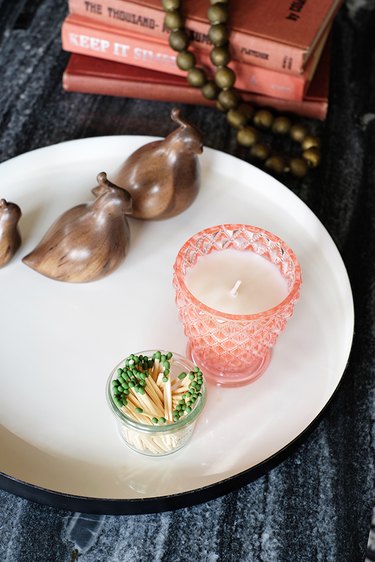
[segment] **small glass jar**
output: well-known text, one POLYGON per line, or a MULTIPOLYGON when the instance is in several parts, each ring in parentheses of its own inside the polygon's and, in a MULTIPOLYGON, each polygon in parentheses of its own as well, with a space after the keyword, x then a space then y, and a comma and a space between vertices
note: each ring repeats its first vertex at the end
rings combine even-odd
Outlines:
MULTIPOLYGON (((204 379, 200 388, 199 394, 189 412, 184 414, 176 421, 167 421, 155 424, 142 423, 127 414, 125 407, 121 407, 115 399, 113 391, 113 382, 118 378, 118 369, 124 368, 125 358, 113 369, 109 377, 106 388, 107 401, 117 421, 118 430, 122 439, 132 450, 148 456, 165 456, 177 451, 187 444, 192 436, 197 419, 203 409, 206 398, 206 387, 204 379)), ((170 370, 168 377, 172 386, 178 383, 180 373, 186 373, 187 377, 196 370, 196 365, 188 359, 174 352, 170 364, 170 370)), ((139 351, 133 355, 152 358, 156 350, 139 351)), ((168 352, 160 350, 161 355, 167 355, 168 352)))

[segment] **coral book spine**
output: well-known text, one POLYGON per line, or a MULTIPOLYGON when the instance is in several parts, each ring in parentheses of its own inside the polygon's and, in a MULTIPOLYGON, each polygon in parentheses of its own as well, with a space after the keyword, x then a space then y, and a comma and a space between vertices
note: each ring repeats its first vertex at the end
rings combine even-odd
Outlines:
POLYGON ((81 18, 70 15, 64 20, 61 31, 62 48, 69 52, 89 55, 104 59, 131 64, 145 68, 162 70, 169 73, 184 75, 185 73, 176 67, 176 58, 172 50, 163 43, 150 43, 146 47, 143 41, 137 37, 121 33, 117 30, 104 27, 81 18))
MULTIPOLYGON (((234 20, 230 40, 233 59, 293 75, 301 75, 321 36, 331 23, 343 0, 320 0, 320 4, 303 6, 304 11, 308 10, 303 19, 301 14, 290 20, 288 15, 291 5, 297 8, 297 3, 292 3, 288 0, 279 0, 279 4, 275 5, 274 0, 263 1, 259 4, 250 5, 244 13, 239 0, 234 7, 234 20), (253 32, 254 21, 258 22, 253 32)), ((160 1, 142 0, 138 2, 133 0, 69 0, 69 13, 90 19, 93 22, 137 34, 146 35, 152 40, 166 40, 168 32, 164 25, 164 13, 160 1)), ((206 9, 197 1, 188 4, 192 11, 192 17, 187 17, 186 25, 192 34, 192 45, 196 45, 201 50, 210 50, 208 34, 209 25, 206 15, 206 9)))
MULTIPOLYGON (((102 0, 95 2, 84 0, 69 0, 69 13, 90 19, 95 23, 102 23, 108 26, 148 36, 152 39, 166 39, 167 30, 164 25, 164 10, 152 6, 126 0, 102 0)), ((231 47, 233 59, 293 75, 298 75, 302 74, 310 54, 306 49, 265 37, 260 36, 233 29, 231 33, 231 47)), ((207 35, 209 27, 207 22, 187 18, 185 27, 193 33, 193 42, 200 50, 210 51, 210 42, 207 35)))
MULTIPOLYGON (((206 100, 197 89, 189 86, 184 78, 169 74, 104 60, 89 56, 72 54, 63 75, 63 87, 64 91, 145 99, 166 102, 214 106, 214 102, 206 100)), ((305 99, 301 101, 294 101, 282 100, 251 93, 241 92, 242 97, 247 101, 263 107, 270 107, 279 111, 295 113, 297 115, 315 119, 324 120, 328 109, 328 63, 327 56, 323 56, 305 99)))
MULTIPOLYGON (((169 73, 182 76, 187 74, 183 71, 179 70, 176 64, 176 57, 174 52, 167 43, 152 41, 147 37, 120 32, 120 30, 94 23, 82 17, 70 15, 65 20, 62 27, 62 45, 64 50, 79 54, 85 54, 105 59, 169 73)), ((287 100, 302 100, 317 64, 317 60, 312 59, 313 67, 309 66, 303 75, 294 76, 233 60, 229 65, 236 73, 236 87, 242 90, 287 100)), ((198 53, 204 67, 212 67, 208 53, 198 53)))

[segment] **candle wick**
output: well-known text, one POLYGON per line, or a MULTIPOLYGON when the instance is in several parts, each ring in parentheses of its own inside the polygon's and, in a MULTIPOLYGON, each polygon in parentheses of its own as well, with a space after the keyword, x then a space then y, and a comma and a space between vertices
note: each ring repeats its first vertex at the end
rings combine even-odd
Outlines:
POLYGON ((230 291, 231 296, 236 297, 238 293, 238 290, 242 283, 242 281, 238 279, 230 291))

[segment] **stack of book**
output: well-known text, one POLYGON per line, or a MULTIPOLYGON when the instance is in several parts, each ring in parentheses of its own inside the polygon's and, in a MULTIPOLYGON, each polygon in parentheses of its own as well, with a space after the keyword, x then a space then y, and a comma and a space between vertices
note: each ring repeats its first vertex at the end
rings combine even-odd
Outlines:
MULTIPOLYGON (((320 0, 316 3, 305 0, 257 0, 247 4, 237 0, 232 0, 230 4, 230 40, 232 60, 229 65, 236 73, 236 85, 245 100, 281 111, 324 120, 327 113, 330 57, 330 33, 333 20, 343 0, 320 0)), ((179 70, 176 64, 176 54, 168 45, 168 32, 163 24, 164 16, 161 0, 102 0, 93 2, 86 0, 69 0, 69 13, 62 25, 62 45, 71 55, 63 76, 63 88, 68 91, 133 97, 179 103, 212 104, 201 95, 199 90, 188 85, 184 71, 179 70)), ((192 36, 191 48, 200 64, 210 71, 214 70, 209 57, 211 47, 208 37, 207 3, 200 0, 186 0, 187 19, 186 26, 192 36)))

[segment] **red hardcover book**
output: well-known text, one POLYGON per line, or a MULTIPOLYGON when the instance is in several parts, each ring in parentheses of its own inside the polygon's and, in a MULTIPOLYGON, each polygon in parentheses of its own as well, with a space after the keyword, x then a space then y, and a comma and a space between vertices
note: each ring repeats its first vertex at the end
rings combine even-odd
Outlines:
MULTIPOLYGON (((232 0, 230 4, 230 23, 231 33, 230 40, 233 57, 238 60, 290 74, 302 74, 309 58, 341 6, 343 0, 321 0, 317 1, 299 0, 295 1, 285 0, 261 0, 246 3, 240 0, 232 0)), ((100 0, 96 1, 78 0, 69 0, 69 9, 72 14, 77 14, 108 25, 148 36, 156 39, 164 37, 167 32, 164 27, 164 12, 160 0, 100 0)), ((208 51, 210 47, 207 35, 209 27, 207 12, 210 3, 203 0, 186 0, 187 28, 193 32, 193 40, 208 51)))
MULTIPOLYGON (((185 78, 164 73, 84 55, 72 54, 63 76, 63 87, 65 91, 136 98, 177 103, 215 105, 203 97, 198 89, 189 86, 185 78)), ((282 112, 288 112, 314 119, 325 120, 328 106, 329 69, 329 46, 327 45, 323 53, 313 80, 304 99, 298 102, 285 100, 241 92, 244 99, 259 106, 272 108, 282 112)))
MULTIPOLYGON (((79 54, 85 54, 108 60, 125 63, 178 75, 185 76, 186 72, 180 70, 176 65, 176 54, 165 41, 152 41, 147 37, 133 34, 98 23, 79 16, 70 15, 65 20, 62 27, 62 45, 65 50, 79 54)), ((314 73, 329 31, 326 31, 320 41, 303 74, 298 77, 234 60, 229 65, 236 73, 236 88, 243 90, 288 100, 302 100, 314 73)), ((208 53, 196 53, 205 67, 212 69, 208 53)))

